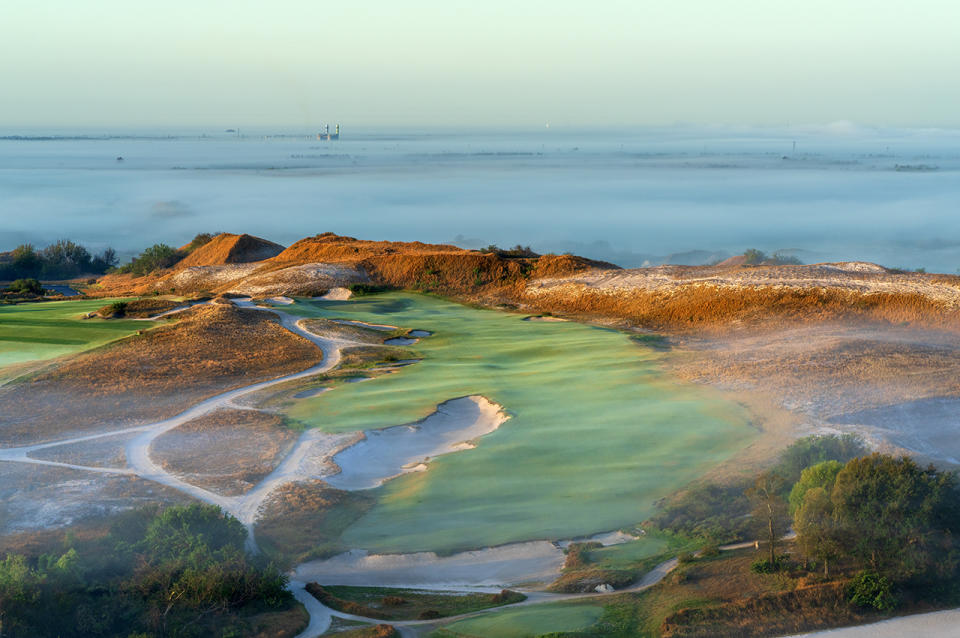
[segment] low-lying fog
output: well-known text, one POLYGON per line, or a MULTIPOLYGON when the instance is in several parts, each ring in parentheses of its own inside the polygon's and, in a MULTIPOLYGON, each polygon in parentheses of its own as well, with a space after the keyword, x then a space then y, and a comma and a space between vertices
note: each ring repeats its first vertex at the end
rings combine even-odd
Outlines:
POLYGON ((359 237, 456 243, 466 246, 529 244, 538 251, 569 251, 630 266, 664 262, 703 263, 754 247, 769 251, 790 249, 805 262, 858 258, 892 266, 954 272, 960 267, 960 131, 879 131, 844 124, 818 128, 775 130, 673 128, 623 131, 545 128, 536 132, 405 132, 344 129, 341 141, 320 141, 312 134, 278 136, 275 131, 245 131, 238 137, 221 129, 149 138, 146 130, 98 140, 99 132, 57 132, 52 139, 14 139, 12 135, 50 137, 51 131, 0 131, 0 173, 0 251, 28 241, 41 246, 65 236, 95 249, 110 245, 126 255, 155 242, 184 243, 200 231, 251 232, 282 243, 327 230, 359 237))

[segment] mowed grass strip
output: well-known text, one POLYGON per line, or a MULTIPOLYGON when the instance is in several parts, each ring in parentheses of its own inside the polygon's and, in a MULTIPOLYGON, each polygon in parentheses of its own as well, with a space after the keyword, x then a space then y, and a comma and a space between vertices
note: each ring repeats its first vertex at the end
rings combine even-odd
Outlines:
POLYGON ((148 328, 153 325, 127 320, 82 319, 86 314, 100 308, 114 300, 95 299, 85 300, 30 303, 0 306, 0 383, 7 379, 3 367, 35 361, 42 361, 94 348, 148 328))
POLYGON ((652 514, 653 503, 749 445, 756 434, 744 409, 725 400, 708 388, 678 383, 661 372, 660 361, 665 354, 636 343, 623 333, 579 324, 523 321, 523 316, 473 308, 422 295, 392 293, 344 302, 299 302, 284 309, 297 314, 389 324, 434 333, 409 347, 421 362, 364 383, 346 384, 316 397, 290 401, 283 408, 289 417, 333 433, 405 424, 429 415, 442 401, 478 393, 504 406, 512 418, 478 442, 477 447, 433 459, 427 472, 407 474, 371 491, 378 503, 346 531, 342 540, 346 545, 381 552, 439 551, 444 553, 527 540, 572 538, 628 527, 652 514))
POLYGON ((552 603, 494 612, 454 622, 430 634, 434 638, 528 638, 554 632, 574 632, 587 629, 602 617, 604 610, 603 606, 598 604, 552 603))

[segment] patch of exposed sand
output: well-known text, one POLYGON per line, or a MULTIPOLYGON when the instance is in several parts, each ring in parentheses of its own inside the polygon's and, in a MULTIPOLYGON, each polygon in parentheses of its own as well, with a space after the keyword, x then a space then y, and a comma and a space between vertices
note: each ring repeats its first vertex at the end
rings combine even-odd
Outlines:
POLYGON ((353 294, 350 289, 342 287, 334 287, 324 294, 315 298, 315 299, 327 301, 342 301, 349 300, 353 294))
POLYGON ((900 638, 910 636, 928 638, 956 638, 960 633, 960 609, 943 611, 905 616, 865 625, 794 635, 788 638, 900 638))
POLYGON ((374 324, 361 321, 338 319, 332 319, 333 322, 345 325, 356 326, 364 328, 382 331, 388 331, 398 330, 397 326, 382 324, 374 324))
POLYGON ((369 277, 356 267, 346 264, 318 263, 308 263, 265 272, 258 272, 229 285, 227 292, 253 296, 281 295, 292 296, 313 296, 323 291, 358 283, 366 283, 369 277))
POLYGON ((432 552, 396 555, 373 555, 361 550, 353 550, 325 560, 313 561, 299 565, 294 572, 294 579, 306 582, 315 581, 325 585, 346 585, 400 587, 418 587, 432 589, 491 587, 511 587, 520 585, 545 584, 554 580, 559 574, 564 562, 564 554, 555 544, 545 541, 534 541, 455 554, 441 557, 432 552))
POLYGON ((338 453, 333 459, 342 471, 325 479, 333 487, 345 490, 369 489, 380 485, 385 481, 408 472, 426 470, 426 463, 433 457, 472 447, 471 441, 494 431, 509 418, 499 405, 477 395, 450 400, 439 405, 434 413, 417 423, 376 430, 365 431, 365 439, 338 453))
POLYGON ((524 318, 523 321, 540 322, 565 322, 569 320, 563 318, 546 315, 536 315, 534 316, 529 316, 524 318))
POLYGON ((395 337, 383 341, 384 345, 395 346, 407 346, 411 345, 416 344, 419 340, 415 338, 403 337, 395 337))
POLYGON ((297 433, 284 425, 282 418, 276 415, 252 410, 221 409, 188 422, 157 437, 151 444, 151 456, 167 470, 194 484, 225 495, 235 495, 245 493, 274 470, 292 449, 298 437, 297 433))

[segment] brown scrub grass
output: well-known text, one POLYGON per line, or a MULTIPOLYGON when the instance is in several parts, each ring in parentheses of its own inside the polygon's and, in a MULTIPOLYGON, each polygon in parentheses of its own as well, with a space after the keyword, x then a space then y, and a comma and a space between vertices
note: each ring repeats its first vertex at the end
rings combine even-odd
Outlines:
POLYGON ((764 575, 752 573, 749 565, 758 557, 757 550, 748 549, 721 553, 717 557, 699 558, 679 566, 657 585, 639 594, 625 594, 606 599, 605 614, 600 622, 611 631, 602 635, 680 638, 701 638, 727 636, 747 638, 788 634, 879 620, 880 615, 851 607, 844 598, 848 575, 841 574, 829 581, 811 577, 800 571, 764 575))
POLYGON ((255 528, 255 538, 266 555, 286 568, 309 560, 329 557, 347 549, 340 544, 339 539, 345 529, 371 508, 376 500, 367 493, 337 490, 318 480, 313 480, 284 485, 273 493, 261 511, 261 517, 255 528))
POLYGON ((227 306, 199 306, 183 312, 176 323, 151 330, 70 358, 0 388, 0 444, 7 445, 50 440, 76 434, 110 430, 169 417, 206 398, 234 388, 306 369, 322 361, 322 352, 311 342, 284 329, 270 313, 227 306))
POLYGON ((245 493, 275 469, 296 443, 299 434, 280 416, 260 411, 222 409, 186 423, 161 435, 151 445, 151 456, 168 471, 184 477, 191 483, 224 495, 237 495, 245 493))
POLYGON ((670 333, 720 333, 732 330, 774 330, 797 324, 841 320, 853 320, 891 325, 910 323, 932 328, 960 330, 960 314, 956 309, 916 292, 875 292, 867 294, 847 289, 774 286, 746 286, 742 287, 690 284, 663 291, 636 289, 596 290, 580 284, 568 284, 555 288, 521 293, 522 300, 543 311, 559 312, 590 318, 624 319, 639 327, 670 333))

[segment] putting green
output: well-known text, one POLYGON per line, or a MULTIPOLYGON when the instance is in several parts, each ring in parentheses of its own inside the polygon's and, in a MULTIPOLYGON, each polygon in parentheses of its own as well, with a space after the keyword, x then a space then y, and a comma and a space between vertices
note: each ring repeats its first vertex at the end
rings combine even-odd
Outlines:
POLYGON ((542 604, 531 607, 506 610, 502 612, 490 613, 452 623, 431 635, 438 638, 452 636, 467 638, 526 638, 554 632, 572 632, 586 629, 597 622, 603 613, 603 607, 599 605, 564 603, 542 604))
POLYGON ((661 372, 658 361, 664 354, 640 345, 621 332, 574 323, 530 322, 517 315, 473 308, 422 295, 391 293, 342 302, 298 302, 283 309, 295 314, 390 324, 435 333, 411 347, 423 361, 365 383, 347 384, 313 398, 294 401, 284 408, 290 416, 332 433, 408 423, 431 413, 439 402, 466 395, 481 394, 503 405, 513 417, 473 448, 433 459, 427 472, 404 475, 375 490, 379 503, 347 530, 342 539, 348 546, 383 552, 454 551, 527 540, 571 538, 630 526, 650 515, 655 501, 685 484, 749 444, 755 436, 743 407, 723 400, 707 388, 676 383, 661 372))
POLYGON ((151 326, 142 322, 123 320, 82 319, 82 316, 114 301, 109 299, 28 303, 13 305, 0 305, 0 384, 23 370, 18 364, 48 360, 60 356, 93 348, 129 335, 151 326))

